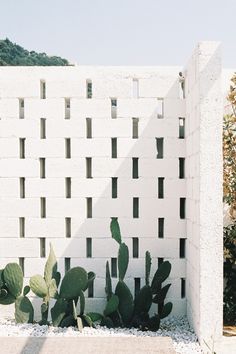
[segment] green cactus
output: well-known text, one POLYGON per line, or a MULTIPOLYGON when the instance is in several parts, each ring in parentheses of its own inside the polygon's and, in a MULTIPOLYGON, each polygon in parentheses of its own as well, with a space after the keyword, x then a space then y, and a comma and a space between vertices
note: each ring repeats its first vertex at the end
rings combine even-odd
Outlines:
POLYGON ((79 331, 82 331, 83 326, 93 326, 93 321, 88 314, 84 314, 85 306, 85 299, 84 292, 88 287, 90 283, 94 281, 95 277, 95 272, 86 272, 83 268, 79 267, 74 267, 67 272, 62 280, 60 290, 58 295, 58 299, 54 306, 51 310, 51 315, 54 326, 66 327, 72 325, 78 327, 79 331), (79 299, 80 311, 79 316, 77 313, 77 305, 79 299))
POLYGON ((124 278, 128 267, 129 259, 129 251, 127 246, 125 243, 121 243, 119 247, 118 258, 118 265, 119 275, 119 279, 121 282, 124 278))
POLYGON ((8 263, 3 271, 3 276, 5 284, 9 292, 16 298, 21 294, 23 286, 23 273, 21 267, 16 263, 8 263))
POLYGON ((34 311, 31 301, 25 296, 18 296, 15 302, 15 318, 17 323, 33 323, 34 311))
POLYGON ((134 326, 144 330, 159 330, 160 319, 168 316, 172 309, 172 303, 163 304, 171 284, 168 284, 162 287, 162 283, 168 278, 171 270, 171 266, 169 262, 164 262, 156 271, 150 287, 151 257, 150 252, 147 251, 145 255, 145 286, 140 289, 134 300, 132 295, 124 280, 129 261, 129 251, 127 246, 122 241, 118 220, 117 218, 112 218, 110 225, 110 228, 112 236, 119 245, 118 260, 119 280, 116 286, 115 294, 112 293, 111 279, 109 265, 108 261, 106 264, 106 285, 105 289, 107 296, 107 303, 103 315, 102 320, 99 314, 91 314, 91 316, 97 320, 101 320, 101 325, 105 325, 108 327, 113 327, 117 325, 134 326), (149 313, 152 303, 158 303, 158 313, 150 318, 149 313))
POLYGON ((150 287, 151 286, 145 285, 144 287, 140 289, 140 290, 135 298, 135 308, 134 310, 135 314, 144 313, 142 312, 148 313, 151 307, 152 303, 152 291, 150 287))
POLYGON ((23 292, 23 296, 21 296, 22 291, 23 287, 23 273, 21 267, 16 263, 8 263, 4 269, 0 270, 0 304, 4 305, 8 305, 14 303, 15 303, 15 319, 17 323, 33 323, 34 310, 32 304, 26 295, 27 295, 29 291, 29 287, 25 285, 23 292))
POLYGON ((116 311, 117 311, 119 304, 119 299, 117 295, 112 294, 110 299, 108 301, 106 305, 106 307, 104 311, 104 315, 105 317, 108 316, 116 311))
POLYGON ((170 302, 166 303, 162 308, 162 311, 160 313, 160 318, 162 319, 166 317, 171 313, 173 306, 174 305, 170 302))
POLYGON ((123 281, 119 281, 117 284, 115 291, 115 295, 117 295, 119 299, 119 304, 118 309, 121 316, 122 320, 125 325, 128 325, 132 317, 134 309, 134 304, 133 297, 128 287, 123 281))
POLYGON ((171 271, 171 266, 170 262, 166 261, 160 265, 155 274, 152 281, 151 286, 153 294, 155 294, 158 292, 161 285, 168 277, 171 271))
POLYGON ((45 265, 44 272, 44 278, 40 275, 35 275, 30 278, 30 287, 33 293, 37 296, 43 299, 43 302, 41 306, 41 324, 48 324, 48 318, 49 302, 51 298, 58 299, 58 293, 57 288, 59 284, 60 280, 60 274, 57 270, 57 262, 55 254, 52 246, 50 243, 50 251, 49 256, 45 265))
POLYGON ((60 297, 65 299, 67 300, 71 300, 79 296, 81 291, 85 289, 86 289, 88 281, 88 275, 86 271, 82 268, 80 267, 77 267, 70 269, 65 275, 62 281, 60 289, 60 297))
POLYGON ((112 294, 112 285, 110 271, 109 267, 109 263, 107 260, 106 265, 106 284, 105 291, 107 296, 107 300, 109 300, 111 298, 112 294))
POLYGON ((112 236, 112 238, 114 238, 120 245, 122 241, 121 238, 120 228, 119 226, 118 219, 113 217, 114 218, 111 218, 110 228, 112 236))

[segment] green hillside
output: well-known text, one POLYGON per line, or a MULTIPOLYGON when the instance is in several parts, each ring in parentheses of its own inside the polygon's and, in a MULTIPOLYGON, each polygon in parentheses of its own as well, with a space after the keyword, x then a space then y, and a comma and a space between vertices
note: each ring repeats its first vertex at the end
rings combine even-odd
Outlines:
POLYGON ((49 56, 45 53, 38 53, 34 51, 29 51, 20 46, 15 43, 13 43, 7 38, 4 40, 0 40, 0 66, 58 66, 65 66, 70 65, 67 60, 57 56, 49 56))

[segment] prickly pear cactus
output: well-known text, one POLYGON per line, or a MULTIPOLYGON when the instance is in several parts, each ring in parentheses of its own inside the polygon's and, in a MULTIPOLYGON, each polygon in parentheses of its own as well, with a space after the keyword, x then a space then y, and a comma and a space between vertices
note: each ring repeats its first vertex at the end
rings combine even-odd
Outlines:
POLYGON ((33 293, 37 296, 43 299, 43 302, 41 306, 41 314, 42 318, 40 324, 48 324, 48 314, 50 297, 51 298, 57 299, 58 295, 57 288, 59 284, 60 280, 60 274, 57 270, 57 262, 55 254, 52 246, 50 243, 50 251, 49 256, 45 265, 44 274, 44 278, 40 275, 35 275, 30 278, 30 287, 33 293))

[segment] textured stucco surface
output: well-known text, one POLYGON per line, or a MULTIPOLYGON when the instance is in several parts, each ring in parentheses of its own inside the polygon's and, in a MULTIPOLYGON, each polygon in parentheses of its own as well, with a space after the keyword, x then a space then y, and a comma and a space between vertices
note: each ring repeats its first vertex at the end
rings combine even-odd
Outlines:
POLYGON ((222 282, 222 214, 223 210, 222 201, 222 119, 223 114, 222 103, 221 76, 221 58, 220 45, 216 43, 201 43, 197 47, 187 67, 186 97, 186 105, 187 135, 186 139, 187 153, 187 230, 188 237, 187 246, 187 313, 202 343, 206 341, 211 347, 211 343, 222 335, 222 297, 223 293, 222 282))

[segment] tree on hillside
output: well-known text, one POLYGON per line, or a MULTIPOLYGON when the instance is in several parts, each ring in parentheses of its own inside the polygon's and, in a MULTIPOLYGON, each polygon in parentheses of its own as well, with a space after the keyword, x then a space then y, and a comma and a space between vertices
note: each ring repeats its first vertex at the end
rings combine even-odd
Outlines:
POLYGON ((0 40, 0 66, 58 66, 65 66, 70 65, 67 60, 57 56, 49 56, 45 53, 38 53, 34 51, 29 51, 20 46, 15 43, 13 43, 7 38, 4 40, 0 40))

